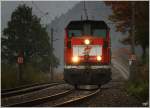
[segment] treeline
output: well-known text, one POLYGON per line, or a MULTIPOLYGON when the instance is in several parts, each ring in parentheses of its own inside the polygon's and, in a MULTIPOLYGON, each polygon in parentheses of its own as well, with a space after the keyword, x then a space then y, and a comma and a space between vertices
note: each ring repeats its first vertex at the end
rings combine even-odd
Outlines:
POLYGON ((135 34, 135 37, 134 42, 136 45, 140 45, 143 50, 143 55, 142 53, 143 60, 146 55, 146 48, 150 47, 149 46, 149 2, 147 1, 134 1, 134 6, 132 1, 107 1, 104 3, 108 6, 110 6, 113 12, 113 14, 109 16, 109 20, 110 20, 114 23, 116 27, 116 31, 118 31, 123 33, 127 33, 129 34, 126 38, 122 40, 122 43, 131 45, 132 41, 132 32, 136 33, 135 34), (135 28, 134 31, 132 29, 134 23, 135 28), (135 14, 134 15, 134 16, 131 15, 135 14), (134 19, 132 18, 133 16, 134 18, 134 19), (134 12, 133 10, 134 7, 134 12))
POLYGON ((136 45, 140 45, 143 51, 142 52, 141 60, 136 60, 136 63, 134 71, 134 76, 133 80, 128 82, 127 85, 127 90, 130 95, 134 95, 135 96, 141 100, 144 101, 148 100, 149 96, 149 53, 147 49, 149 49, 149 1, 109 1, 105 1, 105 4, 110 7, 111 7, 113 13, 109 17, 109 21, 110 19, 114 23, 116 27, 116 31, 118 31, 124 33, 128 33, 128 36, 122 40, 121 41, 123 44, 132 46, 132 42, 133 40, 135 44, 136 45), (134 33, 134 41, 133 39, 133 31, 134 33), (134 30, 133 28, 134 25, 134 30))
MULTIPOLYGON (((53 53, 53 49, 51 48, 50 37, 47 31, 46 32, 47 27, 41 24, 41 19, 34 15, 32 11, 32 8, 24 4, 23 5, 19 5, 14 11, 11 16, 10 22, 9 20, 6 28, 4 28, 1 39, 2 44, 1 49, 1 53, 2 73, 2 77, 6 76, 6 78, 7 78, 8 71, 10 71, 9 69, 13 67, 15 69, 14 72, 17 71, 18 71, 18 67, 17 60, 18 56, 24 57, 23 58, 23 62, 22 66, 24 74, 28 73, 26 69, 29 67, 30 69, 28 71, 30 70, 34 71, 34 75, 33 73, 32 77, 37 74, 41 72, 45 73, 50 71, 50 65, 52 61, 51 58, 53 58, 53 67, 57 67, 59 64, 58 57, 57 59, 53 53)), ((9 80, 9 79, 5 79, 5 80, 9 80)), ((4 81, 2 80, 2 82, 6 82, 4 81)), ((29 79, 24 79, 27 80, 29 79)))

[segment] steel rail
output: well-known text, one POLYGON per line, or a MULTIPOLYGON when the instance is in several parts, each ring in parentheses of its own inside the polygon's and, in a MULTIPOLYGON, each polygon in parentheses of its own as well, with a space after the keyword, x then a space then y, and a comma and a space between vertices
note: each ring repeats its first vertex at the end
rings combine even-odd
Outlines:
POLYGON ((3 98, 13 96, 24 94, 26 93, 35 91, 47 88, 48 87, 49 87, 57 85, 62 84, 64 83, 53 83, 49 84, 45 84, 31 87, 25 88, 20 90, 12 91, 4 93, 1 93, 1 97, 3 98))
POLYGON ((21 86, 8 89, 3 89, 2 88, 1 93, 5 93, 14 91, 24 89, 29 87, 38 86, 44 84, 50 84, 48 83, 34 83, 36 84, 31 84, 23 85, 21 86))
MULTIPOLYGON (((1 93, 5 93, 14 91, 23 89, 35 86, 37 86, 45 84, 52 84, 47 82, 47 83, 42 82, 44 83, 37 83, 24 85, 12 88, 6 89, 1 89, 1 93)), ((54 83, 59 83, 64 82, 62 81, 60 82, 51 82, 54 83)))
POLYGON ((100 92, 100 89, 96 90, 96 91, 84 96, 73 99, 60 103, 53 106, 54 107, 64 107, 73 106, 78 103, 85 101, 87 99, 88 99, 93 96, 100 92))
POLYGON ((62 97, 72 92, 74 90, 72 89, 68 90, 67 90, 63 92, 62 92, 52 95, 40 98, 35 99, 30 101, 23 102, 10 105, 6 105, 6 107, 31 107, 39 104, 40 103, 45 103, 43 102, 51 101, 60 97, 62 97))

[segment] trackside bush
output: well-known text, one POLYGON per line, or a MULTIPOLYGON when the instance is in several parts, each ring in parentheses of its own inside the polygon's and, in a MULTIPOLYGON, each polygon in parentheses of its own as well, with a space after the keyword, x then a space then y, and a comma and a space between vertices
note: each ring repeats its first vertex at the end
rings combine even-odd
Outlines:
POLYGON ((34 67, 32 64, 28 64, 24 65, 23 70, 23 79, 21 83, 18 80, 18 75, 17 77, 18 71, 18 65, 14 64, 8 65, 8 64, 6 65, 2 64, 1 67, 1 89, 7 89, 16 87, 29 84, 40 83, 46 83, 50 81, 50 79, 48 75, 50 73, 43 72, 39 70, 40 69, 34 67))
POLYGON ((140 81, 138 82, 128 82, 127 85, 127 90, 128 94, 134 96, 139 99, 139 100, 144 101, 148 100, 149 96, 149 85, 148 81, 140 81))

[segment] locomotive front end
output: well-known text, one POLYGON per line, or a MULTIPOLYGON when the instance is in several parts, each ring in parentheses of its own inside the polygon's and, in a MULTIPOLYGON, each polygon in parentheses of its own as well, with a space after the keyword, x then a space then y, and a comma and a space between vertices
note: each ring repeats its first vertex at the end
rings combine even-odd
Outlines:
POLYGON ((99 25, 98 26, 98 21, 74 21, 69 24, 66 30, 65 47, 65 60, 64 73, 64 77, 65 81, 73 85, 102 85, 110 81, 111 79, 110 57, 110 45, 109 30, 105 24, 104 22, 99 21, 99 25))

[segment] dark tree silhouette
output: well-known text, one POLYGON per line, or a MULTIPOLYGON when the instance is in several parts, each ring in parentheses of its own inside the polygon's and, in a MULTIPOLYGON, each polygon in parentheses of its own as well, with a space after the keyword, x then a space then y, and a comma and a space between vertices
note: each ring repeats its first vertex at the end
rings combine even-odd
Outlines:
MULTIPOLYGON (((18 54, 21 53, 24 57, 25 63, 23 64, 29 63, 29 62, 34 64, 35 65, 40 69, 49 71, 50 61, 52 51, 48 34, 46 30, 46 27, 43 27, 40 23, 40 18, 39 18, 35 15, 33 15, 32 10, 33 9, 29 7, 24 4, 23 5, 19 5, 16 10, 12 13, 11 18, 11 19, 8 23, 8 24, 7 28, 4 29, 3 34, 1 39, 2 41, 2 63, 8 63, 6 64, 16 63, 18 54)), ((57 67, 58 63, 58 59, 53 55, 53 61, 54 67, 57 67)))
MULTIPOLYGON (((121 32, 123 33, 128 32, 129 34, 129 36, 121 41, 125 44, 131 44, 132 30, 132 10, 133 6, 132 5, 132 1, 106 1, 105 3, 106 5, 111 7, 113 12, 114 13, 110 16, 109 17, 110 20, 114 22, 116 26, 116 30, 121 32)), ((136 45, 140 45, 142 47, 143 51, 143 56, 142 56, 144 59, 146 52, 146 48, 149 47, 149 2, 147 1, 135 1, 135 6, 134 4, 135 12, 135 41, 136 45)))

